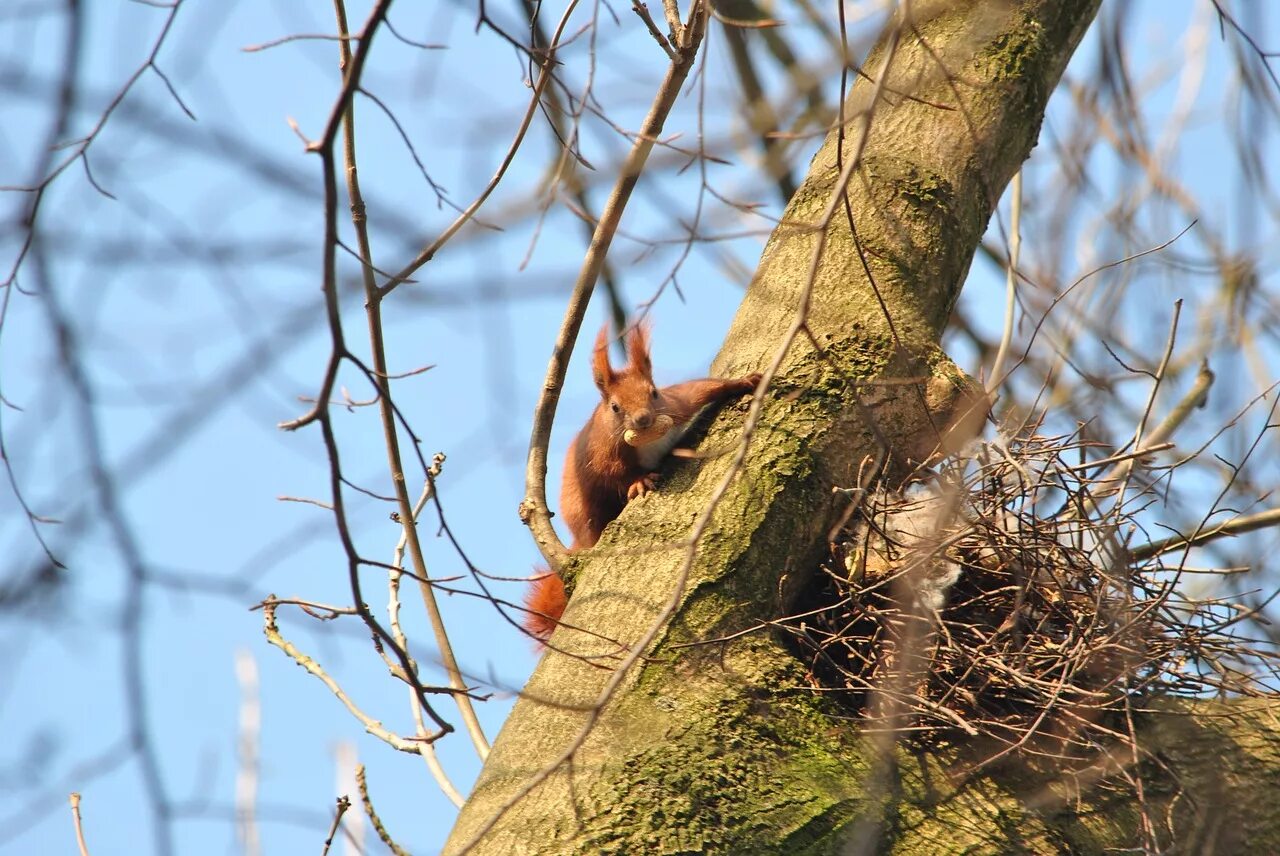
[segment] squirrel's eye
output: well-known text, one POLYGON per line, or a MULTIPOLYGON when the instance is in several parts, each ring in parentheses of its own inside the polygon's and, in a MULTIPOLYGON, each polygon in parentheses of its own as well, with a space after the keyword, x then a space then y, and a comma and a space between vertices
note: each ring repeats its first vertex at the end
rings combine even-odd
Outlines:
POLYGON ((658 398, 658 391, 655 387, 651 392, 651 396, 654 400, 658 398))
POLYGON ((612 411, 616 413, 620 412, 620 405, 616 402, 611 402, 610 404, 612 411))

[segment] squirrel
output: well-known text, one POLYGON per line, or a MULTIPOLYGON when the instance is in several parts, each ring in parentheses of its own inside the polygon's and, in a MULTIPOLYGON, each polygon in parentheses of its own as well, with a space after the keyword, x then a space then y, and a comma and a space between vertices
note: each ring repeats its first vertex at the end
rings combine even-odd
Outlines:
MULTIPOLYGON (((602 399, 568 448, 564 465, 560 499, 560 512, 572 535, 569 553, 595 546, 604 528, 620 514, 628 501, 656 489, 657 469, 703 412, 715 403, 754 392, 760 381, 760 372, 733 379, 697 379, 659 389, 653 381, 647 328, 634 325, 627 339, 628 365, 616 371, 609 363, 607 325, 598 334, 592 357, 592 374, 602 399)), ((541 643, 545 643, 565 610, 567 598, 563 580, 550 570, 534 581, 525 599, 524 628, 541 643)))

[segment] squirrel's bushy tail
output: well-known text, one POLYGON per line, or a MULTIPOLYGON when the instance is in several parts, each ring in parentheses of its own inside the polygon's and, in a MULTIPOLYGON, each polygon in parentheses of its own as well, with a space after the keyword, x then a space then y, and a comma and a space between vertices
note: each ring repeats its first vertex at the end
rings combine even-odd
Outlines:
POLYGON ((530 584, 524 600, 526 611, 522 623, 526 631, 537 640, 539 647, 544 645, 559 622, 567 603, 567 597, 563 581, 556 573, 547 569, 539 569, 544 573, 530 584))

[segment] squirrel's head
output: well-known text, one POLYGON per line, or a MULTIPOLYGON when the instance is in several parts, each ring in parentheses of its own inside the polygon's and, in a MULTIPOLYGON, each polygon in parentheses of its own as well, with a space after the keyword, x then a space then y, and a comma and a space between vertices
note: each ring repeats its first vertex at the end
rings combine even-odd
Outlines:
POLYGON ((608 352, 609 341, 606 324, 598 334, 592 361, 594 380, 601 393, 608 416, 613 419, 616 430, 630 446, 645 445, 663 437, 672 426, 671 417, 657 412, 661 394, 653 382, 647 329, 639 324, 632 326, 627 337, 628 365, 616 371, 610 364, 608 352))

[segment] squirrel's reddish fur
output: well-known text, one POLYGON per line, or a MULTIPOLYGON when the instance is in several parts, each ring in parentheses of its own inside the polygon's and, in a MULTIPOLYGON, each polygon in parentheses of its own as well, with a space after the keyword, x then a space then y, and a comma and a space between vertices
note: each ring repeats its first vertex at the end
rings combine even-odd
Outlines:
MULTIPOLYGON (((605 526, 616 518, 629 500, 653 490, 658 467, 705 408, 725 399, 754 392, 761 376, 758 372, 736 379, 698 379, 658 389, 653 382, 647 330, 636 325, 627 338, 628 365, 616 371, 609 363, 607 328, 600 331, 592 357, 593 376, 602 398, 584 428, 578 433, 567 452, 561 485, 560 512, 572 536, 570 552, 595 546, 605 526), (655 434, 669 417, 671 426, 663 435, 655 434), (624 437, 629 430, 636 435, 631 444, 624 437)), ((535 580, 526 596, 525 629, 538 640, 545 641, 557 625, 567 603, 563 581, 552 571, 535 580)))
POLYGON ((526 593, 524 600, 526 610, 523 621, 523 625, 526 631, 542 643, 548 639, 555 628, 567 605, 567 595, 563 582, 555 572, 546 570, 544 575, 534 580, 526 593))

